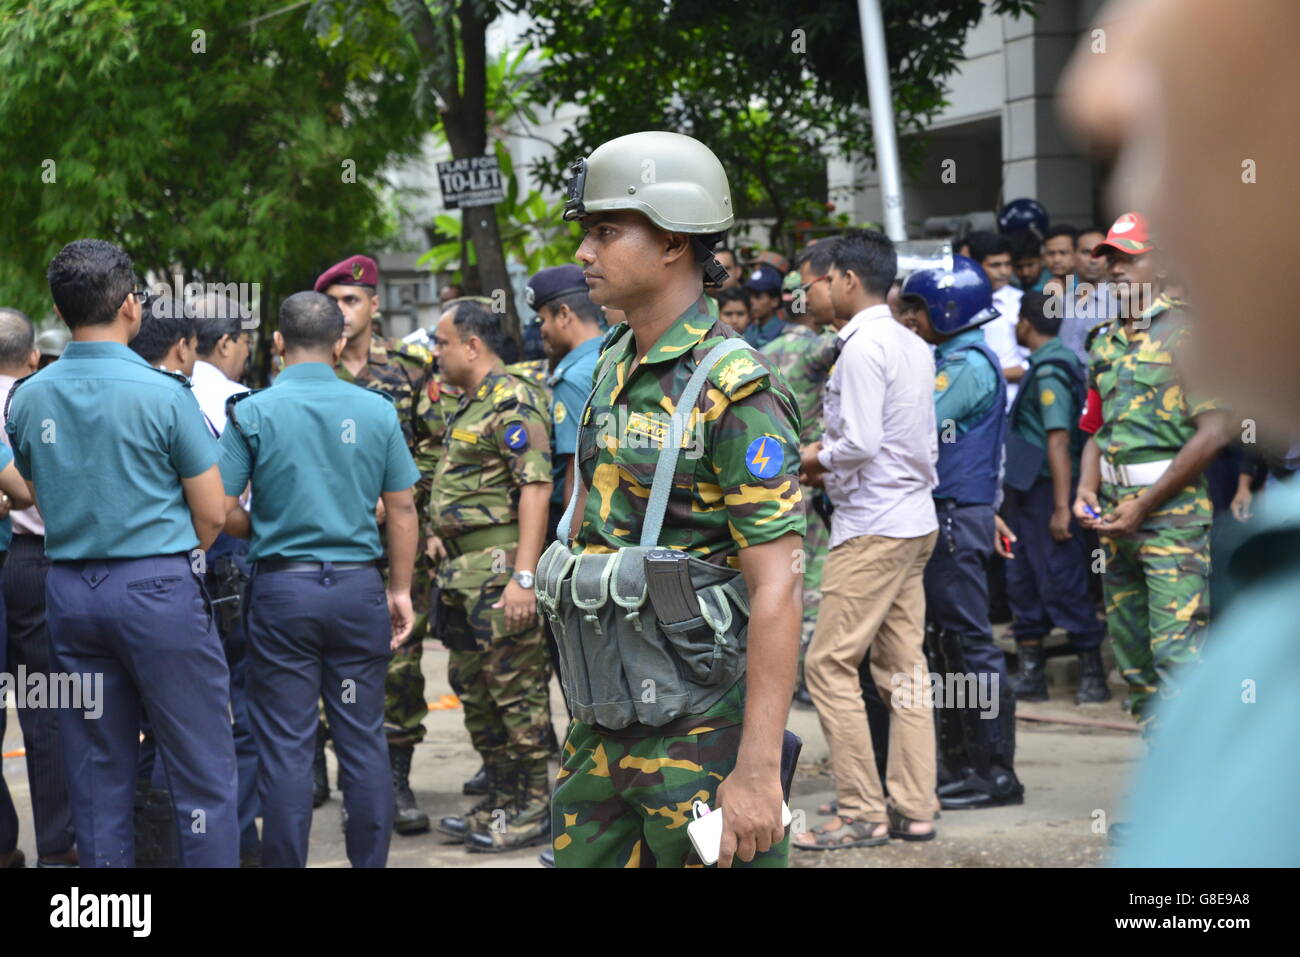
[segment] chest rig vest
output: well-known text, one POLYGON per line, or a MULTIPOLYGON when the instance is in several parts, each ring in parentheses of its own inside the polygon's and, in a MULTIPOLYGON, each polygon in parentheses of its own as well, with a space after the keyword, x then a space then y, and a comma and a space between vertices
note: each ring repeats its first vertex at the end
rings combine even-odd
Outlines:
MULTIPOLYGON (((702 713, 718 701, 744 673, 749 605, 742 574, 691 556, 686 562, 699 611, 696 618, 674 623, 660 622, 648 597, 645 555, 656 549, 680 450, 695 404, 711 369, 730 352, 748 348, 743 339, 727 339, 712 348, 693 372, 675 407, 662 455, 657 460, 639 545, 624 547, 610 553, 572 554, 567 544, 578 498, 578 482, 558 527, 558 538, 542 555, 535 575, 538 606, 551 622, 559 649, 561 684, 572 714, 580 721, 617 731, 637 723, 657 728, 681 716, 702 713)), ((613 361, 600 366, 587 406, 602 387, 613 361)), ((580 429, 590 428, 584 407, 580 429)))

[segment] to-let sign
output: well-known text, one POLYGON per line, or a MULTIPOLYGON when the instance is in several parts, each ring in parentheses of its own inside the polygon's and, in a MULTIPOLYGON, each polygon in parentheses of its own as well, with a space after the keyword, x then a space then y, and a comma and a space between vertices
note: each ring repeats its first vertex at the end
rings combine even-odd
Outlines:
POLYGON ((467 158, 438 163, 437 167, 444 207, 451 209, 491 205, 505 200, 505 192, 496 155, 467 158))

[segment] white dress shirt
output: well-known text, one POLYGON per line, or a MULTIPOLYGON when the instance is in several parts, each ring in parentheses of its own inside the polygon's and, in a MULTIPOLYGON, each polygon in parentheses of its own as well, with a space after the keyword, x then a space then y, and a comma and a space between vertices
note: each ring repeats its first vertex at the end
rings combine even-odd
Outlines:
POLYGON ((932 493, 937 484, 938 443, 933 393, 936 368, 931 350, 919 337, 895 321, 887 305, 880 304, 859 312, 838 334, 843 347, 826 388, 824 404, 825 432, 818 461, 827 469, 825 488, 834 507, 829 547, 867 534, 896 538, 917 538, 938 529, 932 493))
POLYGON ((191 379, 192 391, 205 417, 218 437, 224 431, 226 424, 225 402, 232 395, 247 391, 247 387, 226 377, 215 365, 200 359, 195 362, 193 374, 191 379))
MULTIPOLYGON (((1003 368, 1021 366, 1027 369, 1030 350, 1017 344, 1015 334, 1023 292, 1008 284, 993 294, 994 305, 1001 315, 983 326, 987 345, 997 356, 1003 368)), ((1019 389, 1018 383, 1007 383, 1007 410, 1011 405, 1019 389)))

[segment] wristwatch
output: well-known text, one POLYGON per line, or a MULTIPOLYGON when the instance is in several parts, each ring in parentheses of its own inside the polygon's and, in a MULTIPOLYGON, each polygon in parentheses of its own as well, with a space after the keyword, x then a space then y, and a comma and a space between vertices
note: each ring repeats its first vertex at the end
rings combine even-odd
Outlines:
POLYGON ((531 590, 534 586, 534 573, 529 571, 518 571, 512 574, 511 579, 524 589, 531 590))

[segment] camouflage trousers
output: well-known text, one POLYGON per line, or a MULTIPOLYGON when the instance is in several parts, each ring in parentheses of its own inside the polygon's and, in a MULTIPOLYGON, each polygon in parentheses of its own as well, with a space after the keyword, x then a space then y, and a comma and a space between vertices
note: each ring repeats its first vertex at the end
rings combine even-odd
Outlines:
POLYGON ((807 518, 807 530, 804 541, 803 615, 798 660, 797 685, 804 684, 804 658, 816 628, 817 614, 821 599, 821 589, 823 569, 829 548, 829 529, 818 513, 811 507, 811 503, 818 490, 802 485, 803 501, 809 504, 806 510, 807 518))
POLYGON ((430 564, 422 552, 417 560, 413 576, 412 603, 416 615, 410 642, 393 654, 389 661, 385 683, 384 728, 389 744, 396 746, 416 745, 425 737, 424 721, 429 713, 425 695, 425 681, 421 666, 423 640, 428 630, 428 606, 431 584, 430 564))
POLYGON ((1105 551, 1104 586, 1107 634, 1112 638, 1114 657, 1130 690, 1132 713, 1147 734, 1153 730, 1153 712, 1158 699, 1167 699, 1177 693, 1177 669, 1198 660, 1209 617, 1209 525, 1142 530, 1122 538, 1100 538, 1105 551))
POLYGON ((503 596, 503 587, 486 587, 474 593, 444 589, 441 597, 446 607, 442 638, 450 649, 449 680, 464 709, 465 724, 473 745, 486 763, 548 759, 552 732, 549 698, 550 660, 541 624, 536 622, 521 632, 507 632, 504 609, 491 608, 503 596))
MULTIPOLYGON (((603 736, 590 726, 576 721, 571 723, 552 801, 552 833, 556 867, 674 868, 703 866, 686 833, 694 802, 700 800, 715 808, 717 787, 735 767, 743 726, 733 719, 710 728, 709 712, 681 725, 681 733, 640 737, 603 736)), ((734 867, 784 867, 788 864, 789 834, 782 841, 747 864, 735 857, 734 867)), ((731 703, 727 699, 740 693, 732 691, 723 700, 724 707, 731 703)))

